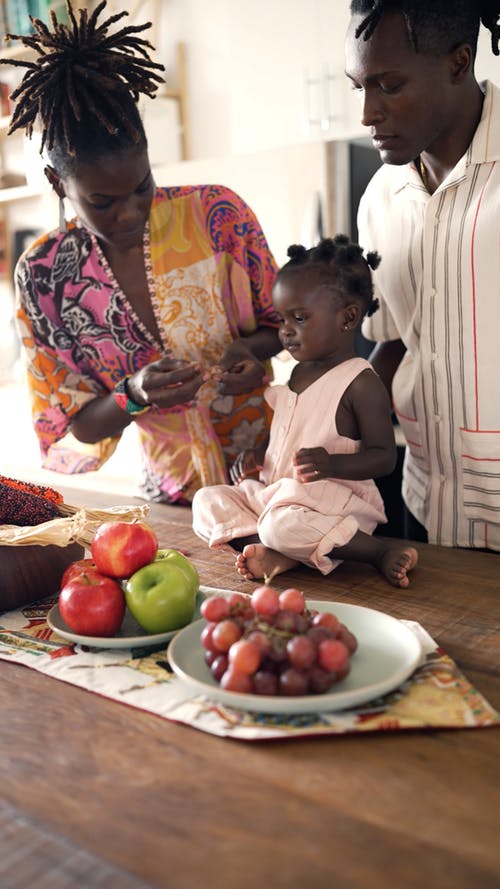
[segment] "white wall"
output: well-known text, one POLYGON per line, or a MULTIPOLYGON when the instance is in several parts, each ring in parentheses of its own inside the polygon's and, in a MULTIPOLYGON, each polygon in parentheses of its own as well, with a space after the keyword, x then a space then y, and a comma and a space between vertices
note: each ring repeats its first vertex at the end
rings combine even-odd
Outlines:
POLYGON ((317 143, 293 145, 242 155, 196 160, 165 166, 156 170, 155 175, 158 185, 183 185, 213 183, 226 185, 238 193, 252 208, 260 222, 279 265, 286 261, 286 252, 289 245, 298 242, 311 246, 317 239, 316 215, 318 207, 318 201, 326 192, 326 163, 323 143, 317 143))
MULTIPOLYGON (((186 42, 188 75, 188 105, 190 156, 194 159, 252 152, 326 137, 330 139, 347 134, 360 134, 359 105, 344 75, 344 40, 349 18, 349 0, 161 0, 162 18, 158 34, 157 46, 161 60, 167 65, 167 80, 176 81, 169 60, 175 59, 175 42, 186 42), (305 127, 306 101, 306 76, 323 78, 327 71, 331 75, 329 105, 336 118, 325 133, 316 125, 309 133, 305 127)), ((499 61, 491 52, 489 31, 481 27, 476 70, 479 79, 488 78, 500 82, 499 61)), ((311 111, 322 113, 321 86, 310 87, 309 95, 311 111)))
POLYGON ((349 17, 347 0, 221 0, 170 0, 165 4, 157 48, 167 68, 167 80, 175 77, 167 62, 175 57, 175 42, 186 42, 188 74, 189 137, 192 158, 251 152, 319 138, 319 126, 309 133, 305 129, 305 80, 307 71, 312 76, 324 74, 327 68, 337 78, 332 84, 331 100, 339 117, 335 124, 343 128, 352 125, 345 106, 349 99, 349 90, 343 74, 344 60, 344 35, 349 17))

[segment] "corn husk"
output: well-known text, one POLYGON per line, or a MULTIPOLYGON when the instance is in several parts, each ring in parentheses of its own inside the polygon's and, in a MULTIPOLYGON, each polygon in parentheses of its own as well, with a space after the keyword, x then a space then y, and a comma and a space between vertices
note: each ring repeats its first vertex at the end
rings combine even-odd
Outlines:
POLYGON ((143 520, 148 514, 150 508, 148 504, 137 506, 117 506, 101 509, 75 507, 68 504, 63 503, 58 506, 61 516, 34 526, 0 525, 0 545, 5 546, 40 545, 55 545, 64 547, 72 543, 78 543, 85 547, 89 547, 97 528, 106 521, 119 521, 130 522, 143 520))

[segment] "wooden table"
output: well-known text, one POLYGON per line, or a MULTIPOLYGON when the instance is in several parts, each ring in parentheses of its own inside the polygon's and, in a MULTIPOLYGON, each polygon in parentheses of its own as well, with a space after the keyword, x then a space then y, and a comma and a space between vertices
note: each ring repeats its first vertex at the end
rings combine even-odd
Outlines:
MULTIPOLYGON (((496 728, 452 731, 417 732, 250 743, 220 739, 113 702, 15 664, 0 662, 0 798, 13 823, 21 821, 27 836, 24 866, 39 861, 39 881, 15 882, 16 867, 0 869, 1 889, 71 886, 139 887, 146 885, 168 889, 299 889, 356 888, 448 889, 500 887, 500 731, 496 728), (76 858, 87 866, 83 878, 67 864, 76 858), (42 879, 50 870, 52 883, 42 879)), ((371 568, 345 563, 327 579, 302 568, 276 580, 276 586, 300 585, 308 597, 364 604, 423 624, 493 706, 500 710, 500 556, 489 554, 423 546, 409 590, 392 589, 371 568)), ((251 591, 253 587, 234 574, 230 555, 210 552, 191 534, 189 510, 155 506, 150 515, 163 547, 182 539, 200 571, 202 583, 251 591)), ((64 492, 66 501, 91 504, 85 492, 64 492)), ((112 505, 102 494, 91 498, 94 505, 112 505)))

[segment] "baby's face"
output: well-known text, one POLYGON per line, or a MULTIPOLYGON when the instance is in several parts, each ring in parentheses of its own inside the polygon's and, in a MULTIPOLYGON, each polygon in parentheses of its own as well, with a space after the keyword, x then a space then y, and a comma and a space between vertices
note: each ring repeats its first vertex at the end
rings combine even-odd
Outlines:
POLYGON ((347 357, 344 353, 347 346, 350 353, 353 338, 344 329, 345 309, 339 297, 329 288, 320 284, 314 276, 305 272, 285 276, 277 281, 273 289, 273 303, 280 320, 279 336, 282 344, 297 361, 330 361, 337 363, 347 357))

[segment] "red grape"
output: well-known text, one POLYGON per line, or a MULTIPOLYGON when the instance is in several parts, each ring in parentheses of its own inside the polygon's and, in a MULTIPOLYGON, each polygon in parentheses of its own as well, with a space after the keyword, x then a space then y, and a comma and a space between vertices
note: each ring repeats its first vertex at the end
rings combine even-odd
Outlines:
POLYGON ((295 632, 296 628, 296 620, 298 616, 296 612, 288 609, 282 609, 274 616, 273 626, 279 629, 288 631, 289 632, 295 632))
POLYGON ((279 599, 279 595, 277 591, 271 587, 264 585, 257 588, 253 593, 251 599, 254 610, 260 615, 272 615, 278 613, 280 606, 279 599))
POLYGON ((211 665, 211 671, 214 678, 219 682, 226 671, 228 667, 228 656, 224 654, 220 654, 216 656, 211 665))
POLYGON ((318 660, 321 667, 330 672, 337 672, 343 669, 349 658, 349 651, 343 643, 337 640, 328 639, 321 642, 318 649, 318 660))
POLYGON ((259 648, 254 642, 245 639, 241 639, 231 645, 229 652, 229 662, 232 668, 244 674, 251 675, 255 673, 259 667, 262 659, 262 654, 259 648))
POLYGON ((336 680, 336 674, 327 671, 318 666, 314 666, 310 671, 309 675, 310 683, 310 688, 313 693, 323 693, 330 689, 330 688, 336 680))
POLYGON ((211 650, 205 649, 204 654, 204 659, 207 666, 211 667, 213 662, 219 655, 219 653, 215 651, 211 650))
POLYGON ((229 604, 228 600, 222 597, 211 596, 205 599, 202 603, 200 609, 202 616, 208 621, 217 622, 229 615, 229 604))
POLYGON ((221 687, 226 690, 243 693, 252 693, 252 681, 249 675, 240 672, 230 666, 223 674, 220 680, 221 687))
POLYGON ((278 695, 279 683, 278 677, 275 673, 264 670, 257 671, 253 677, 253 693, 260 695, 278 695))
POLYGON ((321 642, 332 638, 332 631, 325 627, 312 626, 307 630, 305 635, 313 642, 316 648, 318 648, 321 642))
POLYGON ((264 657, 268 653, 271 645, 269 638, 266 633, 259 629, 255 629, 250 631, 250 632, 246 638, 254 643, 258 647, 264 657))
POLYGON ((303 593, 297 589, 293 588, 289 588, 279 594, 279 600, 281 609, 287 609, 295 612, 298 614, 302 614, 305 609, 305 599, 303 593))
POLYGON ((212 641, 213 645, 218 651, 227 652, 233 643, 237 641, 242 635, 240 627, 231 619, 224 619, 215 625, 212 635, 212 641))
POLYGON ((279 689, 282 694, 289 696, 305 695, 308 692, 309 682, 307 675, 303 672, 293 667, 290 667, 283 672, 282 672, 279 678, 279 689))
POLYGON ((291 665, 299 669, 309 669, 314 663, 316 656, 316 649, 312 641, 305 635, 297 635, 288 640, 286 648, 289 660, 291 665))
POLYGON ((312 622, 314 626, 319 626, 327 628, 331 630, 336 635, 340 627, 340 621, 333 613, 329 612, 322 612, 315 615, 312 622))
POLYGON ((357 650, 357 640, 353 633, 349 631, 346 625, 340 624, 340 630, 337 638, 345 644, 349 651, 351 655, 357 650))
POLYGON ((217 624, 212 622, 206 624, 201 633, 201 640, 202 644, 207 650, 212 651, 217 651, 212 639, 213 632, 217 624))

